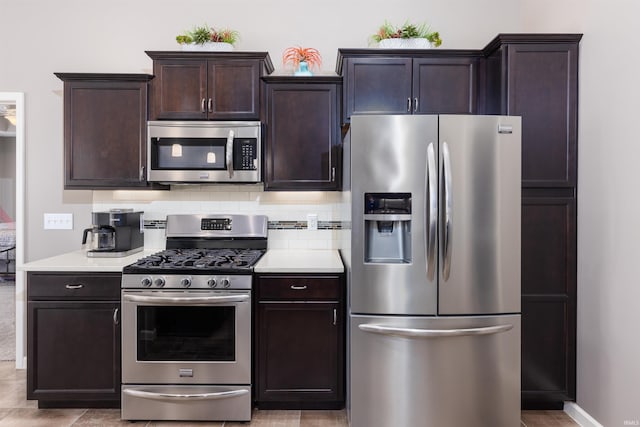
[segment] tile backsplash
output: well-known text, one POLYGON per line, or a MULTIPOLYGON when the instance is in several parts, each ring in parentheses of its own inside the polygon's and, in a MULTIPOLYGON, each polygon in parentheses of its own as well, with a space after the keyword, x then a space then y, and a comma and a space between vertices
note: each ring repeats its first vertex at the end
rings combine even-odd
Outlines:
POLYGON ((344 197, 341 192, 264 192, 262 184, 244 185, 196 185, 172 186, 170 191, 93 191, 93 211, 105 211, 116 208, 128 208, 144 211, 145 227, 145 248, 151 249, 164 248, 164 227, 167 214, 235 213, 240 214, 256 214, 267 215, 269 222, 268 239, 269 249, 340 249, 344 239, 344 230, 350 226, 345 214, 344 197), (318 214, 318 230, 307 230, 307 214, 318 214))

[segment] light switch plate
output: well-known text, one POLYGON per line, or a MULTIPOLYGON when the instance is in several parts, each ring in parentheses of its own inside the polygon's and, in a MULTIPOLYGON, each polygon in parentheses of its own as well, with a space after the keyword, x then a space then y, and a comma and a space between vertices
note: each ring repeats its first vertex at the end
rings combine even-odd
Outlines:
POLYGON ((318 228, 318 215, 316 214, 307 214, 307 229, 310 230, 317 230, 318 228))
POLYGON ((73 229, 73 214, 69 213, 44 213, 44 229, 65 229, 69 230, 73 229))

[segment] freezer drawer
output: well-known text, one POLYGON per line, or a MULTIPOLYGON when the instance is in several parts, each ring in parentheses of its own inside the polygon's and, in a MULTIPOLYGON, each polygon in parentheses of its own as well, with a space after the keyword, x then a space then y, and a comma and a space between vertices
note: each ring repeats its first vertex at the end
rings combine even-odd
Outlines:
POLYGON ((350 365, 351 427, 419 426, 426 427, 459 426, 514 427, 520 424, 520 315, 445 318, 366 316, 351 315, 351 345, 350 365))

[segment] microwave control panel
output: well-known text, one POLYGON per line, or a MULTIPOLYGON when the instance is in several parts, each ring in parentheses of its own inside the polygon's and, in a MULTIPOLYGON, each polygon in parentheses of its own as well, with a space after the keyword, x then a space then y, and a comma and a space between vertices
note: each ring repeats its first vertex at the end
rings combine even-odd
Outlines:
POLYGON ((233 166, 235 170, 257 170, 257 141, 254 139, 236 139, 234 141, 233 166))

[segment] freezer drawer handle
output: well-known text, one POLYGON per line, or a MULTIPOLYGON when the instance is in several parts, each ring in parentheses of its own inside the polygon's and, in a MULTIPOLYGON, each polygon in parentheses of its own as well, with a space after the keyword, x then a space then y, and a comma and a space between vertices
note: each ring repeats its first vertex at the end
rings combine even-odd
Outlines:
POLYGON ((126 301, 140 303, 148 303, 164 305, 189 304, 189 305, 204 304, 229 303, 230 302, 244 302, 249 301, 250 295, 213 296, 207 297, 165 297, 153 296, 131 295, 124 295, 123 298, 126 301))
POLYGON ((386 335, 393 335, 405 337, 428 338, 467 336, 496 334, 508 331, 514 328, 512 324, 475 328, 447 329, 428 329, 406 328, 372 324, 363 324, 358 326, 362 331, 386 335))
POLYGON ((199 400, 213 400, 236 397, 248 394, 250 392, 246 389, 218 392, 212 393, 186 394, 158 393, 132 389, 126 389, 122 392, 131 396, 154 400, 171 400, 176 401, 199 400))

